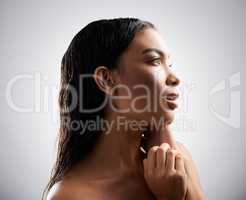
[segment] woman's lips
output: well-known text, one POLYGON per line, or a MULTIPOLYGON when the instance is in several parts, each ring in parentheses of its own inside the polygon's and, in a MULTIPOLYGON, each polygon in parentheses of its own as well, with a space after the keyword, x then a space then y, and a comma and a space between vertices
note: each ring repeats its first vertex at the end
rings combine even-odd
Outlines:
POLYGON ((171 92, 173 93, 169 93, 162 97, 162 98, 167 104, 170 109, 173 110, 178 107, 177 100, 176 102, 177 98, 178 100, 179 94, 177 93, 171 92))
POLYGON ((177 93, 171 92, 173 93, 169 93, 165 96, 166 100, 171 100, 172 101, 176 100, 179 96, 179 94, 177 93))
POLYGON ((174 101, 172 101, 166 100, 168 107, 173 110, 178 107, 178 104, 174 101))

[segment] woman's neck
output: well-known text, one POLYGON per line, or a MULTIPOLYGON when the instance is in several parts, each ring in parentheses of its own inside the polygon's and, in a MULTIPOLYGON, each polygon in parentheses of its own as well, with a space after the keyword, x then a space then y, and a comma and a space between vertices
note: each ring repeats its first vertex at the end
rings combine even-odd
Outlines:
MULTIPOLYGON (((123 117, 116 114, 112 113, 104 119, 110 125, 108 130, 103 132, 99 133, 100 135, 93 150, 84 161, 80 162, 82 167, 81 171, 91 171, 96 177, 103 178, 107 178, 125 176, 130 175, 143 175, 143 170, 142 161, 143 157, 140 150, 141 136, 141 132, 138 130, 129 128, 125 128, 125 126, 120 126, 116 118, 123 117)), ((175 141, 171 133, 170 126, 164 126, 159 130, 152 130, 151 135, 147 143, 147 147, 146 152, 154 145, 159 145, 164 142, 169 143, 171 147, 174 147, 175 141)))
POLYGON ((105 120, 110 124, 110 128, 107 132, 97 133, 100 134, 93 150, 84 161, 81 162, 80 166, 86 171, 90 170, 98 177, 103 177, 107 178, 119 176, 128 176, 135 175, 143 173, 142 160, 140 148, 141 136, 140 131, 128 128, 124 128, 117 123, 117 115, 110 115, 105 120), (85 170, 85 166, 87 170, 85 170))

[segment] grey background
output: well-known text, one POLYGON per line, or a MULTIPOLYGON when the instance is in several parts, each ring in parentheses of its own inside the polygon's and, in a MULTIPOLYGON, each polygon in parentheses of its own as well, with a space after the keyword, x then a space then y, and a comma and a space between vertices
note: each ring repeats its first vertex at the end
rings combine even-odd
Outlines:
MULTIPOLYGON (((177 119, 183 117, 188 129, 176 123, 175 136, 188 146, 198 166, 202 183, 209 199, 214 200, 246 200, 246 178, 245 111, 243 103, 245 99, 245 85, 244 80, 245 74, 245 35, 246 31, 245 14, 246 3, 242 0, 229 1, 215 0, 200 1, 196 0, 184 1, 173 0, 167 1, 93 1, 16 1, 6 1, 0 2, 0 28, 1 32, 0 43, 0 83, 1 91, 0 95, 1 115, 0 125, 1 129, 0 150, 0 200, 23 200, 40 199, 42 190, 47 182, 55 155, 55 146, 57 130, 57 107, 55 107, 61 58, 72 38, 79 30, 91 21, 103 18, 126 17, 137 17, 148 20, 157 25, 166 40, 174 58, 174 71, 181 77, 183 85, 180 89, 184 95, 183 104, 177 112, 177 119), (226 90, 212 96, 208 94, 216 84, 236 73, 240 73, 241 79, 240 85, 236 88, 240 93, 234 104, 230 100, 230 90, 226 90), (11 94, 15 104, 21 107, 32 108, 31 112, 25 113, 17 111, 12 107, 7 99, 7 87, 16 76, 25 74, 35 78, 36 83, 30 79, 21 79, 12 87, 11 94), (236 127, 224 122, 213 114, 209 108, 211 102, 215 105, 216 113, 227 117, 235 109, 241 108, 241 124, 236 127), (41 92, 34 96, 37 90, 41 92)), ((240 117, 240 112, 235 114, 240 117)))

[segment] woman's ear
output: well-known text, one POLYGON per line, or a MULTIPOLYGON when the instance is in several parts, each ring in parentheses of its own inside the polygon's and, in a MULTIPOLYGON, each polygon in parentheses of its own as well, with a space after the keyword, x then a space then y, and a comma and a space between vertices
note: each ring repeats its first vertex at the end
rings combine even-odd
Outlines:
POLYGON ((93 77, 96 83, 99 88, 100 89, 106 93, 110 95, 111 95, 111 90, 115 84, 114 80, 113 80, 114 78, 111 72, 107 67, 103 66, 100 66, 96 68, 94 72, 93 77))

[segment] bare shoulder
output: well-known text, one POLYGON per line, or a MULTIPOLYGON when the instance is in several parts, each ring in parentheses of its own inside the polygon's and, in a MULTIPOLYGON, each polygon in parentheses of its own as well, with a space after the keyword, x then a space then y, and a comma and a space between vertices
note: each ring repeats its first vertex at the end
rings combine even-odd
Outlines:
POLYGON ((191 157, 191 153, 190 152, 186 146, 180 142, 176 141, 176 143, 179 149, 191 157))
POLYGON ((192 157, 192 155, 188 149, 185 145, 177 141, 176 140, 176 144, 179 150, 184 154, 186 159, 190 161, 195 165, 194 161, 192 157))
POLYGON ((185 145, 177 141, 176 142, 176 143, 178 147, 181 151, 182 152, 184 153, 186 159, 192 164, 194 171, 195 172, 197 176, 199 176, 198 174, 198 170, 195 162, 193 158, 192 159, 192 155, 188 149, 185 145))
POLYGON ((61 180, 60 182, 55 183, 49 191, 47 197, 47 199, 45 200, 62 200, 69 199, 73 200, 73 196, 71 194, 72 192, 68 186, 69 185, 64 184, 61 180))
POLYGON ((86 193, 87 195, 86 188, 82 187, 77 187, 79 186, 75 184, 70 182, 64 181, 60 181, 53 185, 48 194, 46 200, 81 200, 86 199, 85 197, 86 193))

